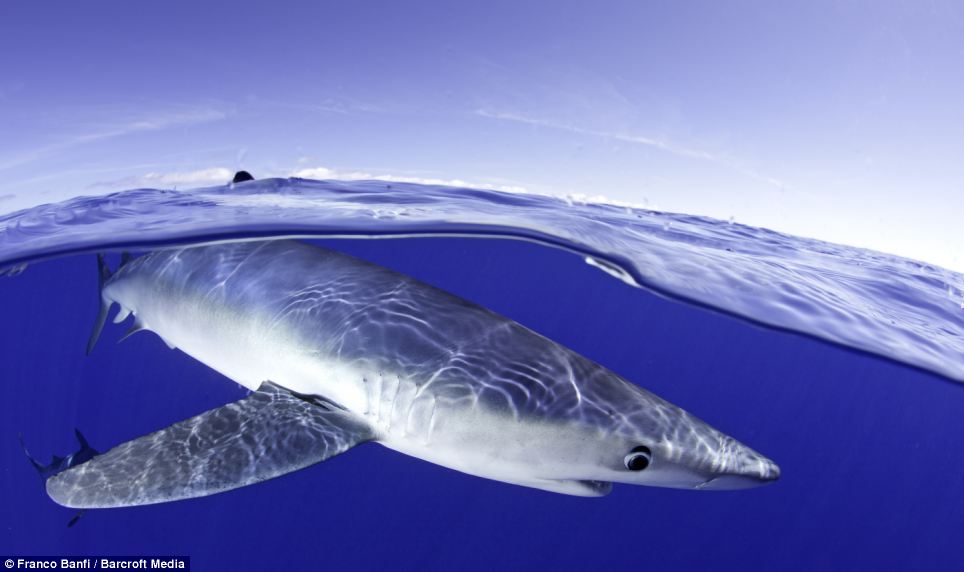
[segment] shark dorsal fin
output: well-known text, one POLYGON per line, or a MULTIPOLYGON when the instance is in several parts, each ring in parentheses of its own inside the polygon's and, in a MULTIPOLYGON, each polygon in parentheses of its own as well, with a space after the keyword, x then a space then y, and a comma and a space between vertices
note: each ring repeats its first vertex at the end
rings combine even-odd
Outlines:
POLYGON ((249 172, 242 170, 236 172, 231 182, 233 184, 254 180, 254 178, 249 172))

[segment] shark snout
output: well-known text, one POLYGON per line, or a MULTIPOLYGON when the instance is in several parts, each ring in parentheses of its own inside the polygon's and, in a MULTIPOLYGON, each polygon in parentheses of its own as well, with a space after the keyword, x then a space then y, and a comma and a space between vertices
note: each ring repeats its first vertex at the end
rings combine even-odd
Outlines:
POLYGON ((695 487, 701 490, 732 490, 756 487, 772 482, 778 479, 780 475, 780 469, 776 464, 767 459, 758 469, 744 470, 740 472, 722 473, 713 476, 695 487))
POLYGON ((780 468, 776 463, 762 455, 731 438, 726 438, 721 445, 718 461, 714 473, 706 480, 695 488, 713 490, 725 490, 749 488, 767 484, 780 478, 780 468))

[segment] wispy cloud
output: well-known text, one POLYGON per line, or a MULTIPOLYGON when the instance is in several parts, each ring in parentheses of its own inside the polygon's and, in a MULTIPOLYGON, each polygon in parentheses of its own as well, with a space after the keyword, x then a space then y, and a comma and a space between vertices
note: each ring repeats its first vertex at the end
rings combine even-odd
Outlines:
POLYGON ((315 113, 345 115, 353 113, 380 113, 385 111, 384 107, 359 98, 344 96, 322 98, 316 101, 302 102, 296 102, 257 98, 252 101, 257 104, 285 109, 315 113))
POLYGON ((18 152, 10 156, 0 158, 0 172, 41 159, 52 156, 72 148, 141 132, 156 131, 221 120, 227 117, 228 113, 223 110, 207 107, 188 109, 180 109, 136 116, 126 120, 106 123, 98 128, 65 136, 55 142, 18 152))
POLYGON ((753 179, 779 188, 783 190, 787 188, 786 184, 778 179, 746 167, 740 162, 729 157, 714 153, 681 145, 668 141, 651 137, 588 129, 564 123, 512 113, 479 109, 474 112, 478 116, 497 120, 515 122, 584 135, 652 147, 677 156, 709 162, 734 171, 753 179))

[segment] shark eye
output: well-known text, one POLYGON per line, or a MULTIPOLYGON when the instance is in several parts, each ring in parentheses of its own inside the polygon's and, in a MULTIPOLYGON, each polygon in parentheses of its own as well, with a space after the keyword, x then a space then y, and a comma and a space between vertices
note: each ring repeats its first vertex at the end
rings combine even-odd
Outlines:
POLYGON ((630 451, 630 453, 625 456, 624 460, 626 468, 633 471, 642 471, 648 467, 652 458, 651 450, 645 446, 637 446, 630 451))

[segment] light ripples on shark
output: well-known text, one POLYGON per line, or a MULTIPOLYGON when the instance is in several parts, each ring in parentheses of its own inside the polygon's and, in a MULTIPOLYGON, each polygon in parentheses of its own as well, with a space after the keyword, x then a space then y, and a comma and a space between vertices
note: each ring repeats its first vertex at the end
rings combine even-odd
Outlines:
POLYGON ((197 247, 167 248, 128 261, 104 284, 103 300, 130 305, 139 324, 250 389, 267 379, 296 391, 329 399, 364 419, 378 443, 469 473, 540 488, 595 496, 609 491, 609 481, 637 482, 635 473, 624 466, 626 454, 643 443, 655 469, 644 475, 644 482, 701 489, 717 481, 757 484, 774 480, 780 472, 771 461, 673 405, 570 350, 487 309, 387 269, 333 251, 291 240, 248 240, 197 247))
MULTIPOLYGON (((575 203, 551 197, 471 189, 371 181, 314 181, 295 179, 270 179, 188 191, 140 189, 96 197, 81 197, 0 216, 0 264, 14 273, 33 260, 70 253, 129 247, 155 248, 166 245, 270 236, 341 236, 364 237, 469 235, 533 240, 579 253, 591 263, 628 282, 682 300, 736 315, 763 325, 798 332, 964 381, 964 276, 934 266, 863 249, 842 246, 713 219, 607 205, 575 203)), ((413 363, 421 357, 449 360, 445 368, 472 369, 483 357, 466 348, 447 348, 445 330, 432 334, 416 327, 426 348, 412 350, 413 363)), ((412 305, 424 303, 398 294, 379 308, 384 315, 377 328, 405 328, 412 305)), ((310 312, 319 298, 337 305, 323 290, 335 284, 318 284, 294 295, 284 312, 310 312)), ((492 400, 521 391, 513 380, 528 375, 522 364, 503 374, 505 383, 484 395, 492 400)), ((499 343, 499 332, 480 332, 480 338, 490 336, 481 347, 499 343)), ((445 384, 442 374, 434 383, 445 384)), ((541 391, 530 383, 528 391, 541 391)))

